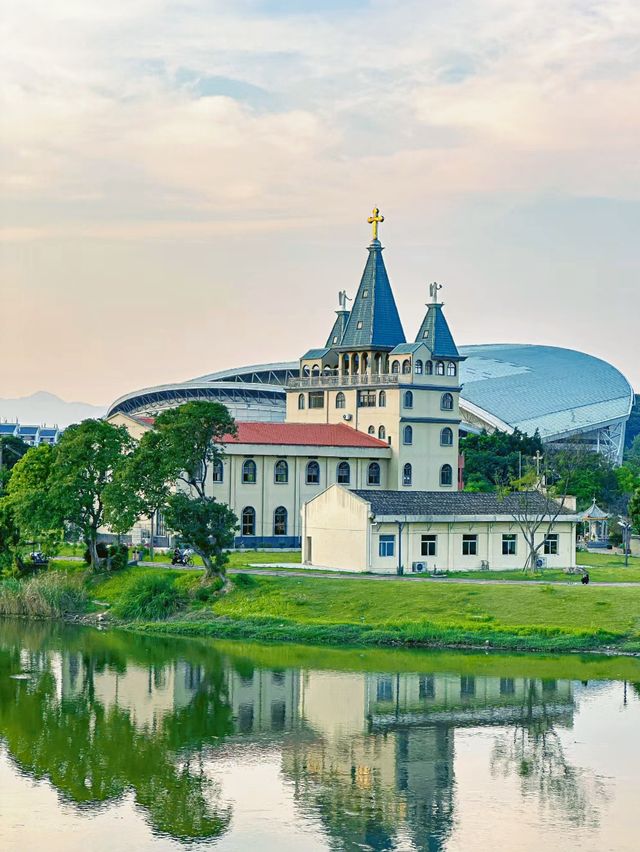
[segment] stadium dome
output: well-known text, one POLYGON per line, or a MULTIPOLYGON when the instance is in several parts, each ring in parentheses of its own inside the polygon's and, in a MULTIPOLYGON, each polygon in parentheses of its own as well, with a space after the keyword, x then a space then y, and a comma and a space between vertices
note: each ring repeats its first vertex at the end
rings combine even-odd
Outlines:
MULTIPOLYGON (((461 365, 461 431, 500 430, 512 431, 516 428, 532 435, 537 429, 545 443, 560 444, 577 440, 604 454, 615 462, 621 462, 626 422, 633 406, 633 390, 624 376, 612 365, 587 354, 564 348, 521 344, 487 344, 458 347, 465 359, 461 365)), ((147 416, 193 399, 206 399, 224 403, 236 419, 242 421, 283 421, 285 414, 285 385, 299 373, 299 361, 255 365, 220 371, 183 382, 147 388, 124 395, 110 406, 108 416, 118 413, 147 416)))

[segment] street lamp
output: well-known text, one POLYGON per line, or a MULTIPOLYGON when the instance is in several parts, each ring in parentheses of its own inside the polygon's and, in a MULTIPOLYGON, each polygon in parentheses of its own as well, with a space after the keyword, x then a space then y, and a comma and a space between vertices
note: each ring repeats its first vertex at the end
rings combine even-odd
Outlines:
POLYGON ((632 526, 631 522, 625 521, 619 521, 618 524, 622 528, 623 534, 623 544, 625 560, 625 567, 628 567, 629 545, 629 539, 632 526))

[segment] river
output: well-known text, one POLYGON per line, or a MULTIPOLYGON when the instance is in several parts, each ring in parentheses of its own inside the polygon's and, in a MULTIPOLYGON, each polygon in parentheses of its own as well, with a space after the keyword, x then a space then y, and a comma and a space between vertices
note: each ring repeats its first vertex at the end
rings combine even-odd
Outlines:
POLYGON ((454 852, 539 849, 624 852, 638 849, 640 752, 640 661, 604 658, 307 648, 141 636, 125 632, 0 620, 0 847, 3 851, 108 852, 124 850, 205 850, 265 852, 295 850, 417 850, 454 852))

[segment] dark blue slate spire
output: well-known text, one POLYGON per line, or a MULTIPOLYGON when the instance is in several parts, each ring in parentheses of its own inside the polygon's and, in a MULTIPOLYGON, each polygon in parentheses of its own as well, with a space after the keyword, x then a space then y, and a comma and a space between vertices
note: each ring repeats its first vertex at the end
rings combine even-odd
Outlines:
POLYGON ((443 304, 435 301, 428 305, 428 309, 416 337, 416 343, 424 343, 429 349, 434 357, 451 358, 457 359, 461 358, 446 319, 442 310, 443 304))
POLYGON ((326 348, 330 348, 340 346, 343 338, 349 315, 349 311, 345 310, 336 311, 337 316, 333 326, 325 344, 326 348))
POLYGON ((406 341, 382 255, 382 247, 378 239, 373 239, 368 248, 369 254, 341 343, 342 349, 392 349, 397 345, 406 341))

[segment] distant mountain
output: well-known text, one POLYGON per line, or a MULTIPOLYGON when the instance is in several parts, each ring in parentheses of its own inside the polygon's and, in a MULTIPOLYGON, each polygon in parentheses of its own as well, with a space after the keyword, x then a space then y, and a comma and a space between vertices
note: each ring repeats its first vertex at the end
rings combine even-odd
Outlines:
POLYGON ((68 402, 50 393, 43 391, 39 391, 29 396, 13 399, 6 399, 0 398, 0 421, 18 421, 23 424, 39 425, 44 423, 64 427, 88 418, 97 418, 103 416, 106 412, 106 406, 96 406, 81 402, 68 402))

